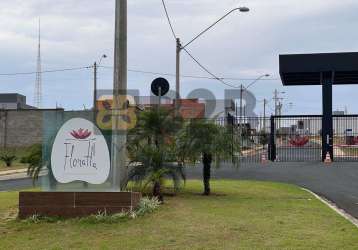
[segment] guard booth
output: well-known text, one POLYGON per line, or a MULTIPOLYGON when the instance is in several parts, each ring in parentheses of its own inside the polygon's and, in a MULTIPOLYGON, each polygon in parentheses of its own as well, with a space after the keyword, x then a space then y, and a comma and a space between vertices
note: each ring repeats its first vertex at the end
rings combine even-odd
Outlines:
MULTIPOLYGON (((311 54, 302 54, 280 55, 280 74, 282 82, 284 86, 307 86, 308 90, 310 85, 322 85, 322 116, 317 116, 321 121, 320 123, 321 129, 317 130, 317 137, 312 136, 316 144, 321 143, 321 156, 322 162, 326 157, 328 152, 333 161, 335 157, 334 152, 334 128, 332 106, 332 86, 343 84, 358 84, 358 52, 350 53, 333 53, 311 54)), ((271 160, 275 160, 277 156, 277 141, 274 134, 276 134, 274 121, 270 123, 273 130, 271 134, 269 156, 271 160)))

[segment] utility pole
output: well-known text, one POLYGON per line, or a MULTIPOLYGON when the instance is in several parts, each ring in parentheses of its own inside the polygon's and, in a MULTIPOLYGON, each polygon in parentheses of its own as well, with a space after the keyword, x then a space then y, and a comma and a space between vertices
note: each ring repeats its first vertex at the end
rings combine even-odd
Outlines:
POLYGON ((98 76, 98 69, 100 66, 103 59, 107 58, 107 55, 103 54, 100 59, 99 62, 100 63, 94 62, 93 66, 94 72, 94 78, 93 95, 93 107, 94 113, 95 115, 98 108, 97 107, 97 89, 98 89, 97 85, 98 79, 97 74, 98 76))
POLYGON ((241 146, 243 144, 242 131, 242 112, 243 112, 242 108, 243 104, 242 102, 243 98, 243 94, 244 88, 242 84, 241 83, 240 90, 240 108, 239 125, 239 133, 241 146))
POLYGON ((94 114, 97 110, 97 62, 95 62, 94 65, 94 84, 93 89, 94 87, 93 92, 93 106, 94 114))
POLYGON ((127 131, 119 129, 119 112, 122 110, 121 103, 127 102, 121 98, 126 98, 127 90, 127 0, 116 0, 115 13, 115 30, 114 73, 113 96, 112 133, 112 160, 111 164, 112 172, 112 187, 115 191, 123 188, 127 178, 126 163, 126 151, 127 131))
POLYGON ((278 108, 278 115, 281 116, 282 114, 282 110, 283 104, 280 102, 279 101, 278 108))
POLYGON ((281 102, 284 98, 280 98, 279 95, 279 94, 283 94, 286 92, 280 92, 276 89, 275 88, 274 94, 274 98, 273 98, 275 102, 275 116, 277 116, 281 115, 282 107, 283 106, 281 102))
POLYGON ((278 116, 278 91, 276 88, 274 94, 275 108, 275 116, 278 116))
POLYGON ((240 86, 240 119, 241 119, 243 112, 243 100, 242 102, 243 98, 243 93, 244 89, 242 83, 240 86))
POLYGON ((175 108, 177 113, 178 111, 180 95, 180 55, 182 48, 182 46, 179 38, 177 38, 176 41, 176 93, 175 108))
POLYGON ((268 100, 264 99, 264 113, 263 120, 264 118, 263 126, 265 132, 266 130, 266 109, 267 101, 268 100))

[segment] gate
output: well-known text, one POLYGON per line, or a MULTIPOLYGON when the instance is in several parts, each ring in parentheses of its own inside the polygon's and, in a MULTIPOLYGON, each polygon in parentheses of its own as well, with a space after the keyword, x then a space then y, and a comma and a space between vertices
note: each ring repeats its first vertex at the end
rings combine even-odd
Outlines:
POLYGON ((271 123, 270 148, 269 156, 270 160, 274 161, 295 162, 318 162, 322 160, 322 141, 321 137, 322 125, 322 116, 317 115, 307 115, 305 116, 271 116, 271 123))
MULTIPOLYGON (((265 159, 272 161, 291 162, 321 162, 325 157, 322 152, 322 115, 288 115, 286 116, 256 117, 247 117, 236 120, 237 128, 236 126, 238 139, 241 146, 241 153, 239 157, 241 163, 258 163, 265 159)), ((333 161, 340 162, 358 162, 358 115, 333 115, 333 138, 327 138, 330 143, 333 153, 331 156, 333 161)))

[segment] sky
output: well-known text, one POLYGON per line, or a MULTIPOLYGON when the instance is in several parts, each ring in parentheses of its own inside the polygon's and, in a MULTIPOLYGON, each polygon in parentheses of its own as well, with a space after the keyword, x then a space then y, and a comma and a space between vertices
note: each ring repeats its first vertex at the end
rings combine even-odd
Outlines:
MULTIPOLYGON (((321 114, 321 86, 297 87, 283 87, 279 77, 279 55, 295 53, 342 52, 358 51, 358 34, 356 30, 358 1, 354 0, 227 0, 166 0, 167 7, 176 35, 184 44, 230 10, 239 6, 247 6, 252 10, 248 13, 235 12, 186 48, 213 73, 220 77, 243 79, 254 79, 264 74, 271 74, 268 79, 255 83, 250 89, 258 100, 256 112, 259 116, 263 111, 262 101, 265 97, 269 102, 268 113, 273 112, 274 104, 272 97, 275 89, 283 92, 284 114, 321 114)), ((38 21, 41 17, 42 49, 42 70, 84 67, 91 65, 105 53, 108 57, 101 62, 104 67, 99 69, 98 85, 100 89, 111 89, 113 82, 114 13, 115 0, 96 1, 92 0, 0 0, 0 93, 17 92, 27 96, 29 105, 33 103, 35 75, 2 76, 1 74, 36 71, 38 21)), ((135 70, 175 74, 175 42, 166 19, 161 0, 128 0, 128 69, 128 89, 139 89, 141 95, 149 95, 150 84, 158 75, 139 73, 135 70)), ((91 108, 93 85, 93 69, 43 74, 43 108, 53 108, 57 105, 70 110, 87 108, 91 108)), ((217 80, 203 79, 181 78, 182 97, 186 97, 194 90, 204 88, 212 92, 217 98, 222 99, 226 90, 231 89, 217 80)), ((358 108, 355 101, 358 85, 334 86, 333 109, 344 110, 346 106, 349 113, 358 113, 358 108)), ((181 58, 182 75, 209 76, 183 52, 181 58)), ((235 86, 250 84, 253 80, 226 80, 230 84, 235 86)), ((171 84, 171 89, 175 89, 175 76, 165 76, 171 84)))

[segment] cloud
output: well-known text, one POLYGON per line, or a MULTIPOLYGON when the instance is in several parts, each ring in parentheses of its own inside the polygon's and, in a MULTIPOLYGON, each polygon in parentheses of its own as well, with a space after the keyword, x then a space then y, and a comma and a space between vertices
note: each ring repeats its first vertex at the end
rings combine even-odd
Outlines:
MULTIPOLYGON (((358 35, 354 30, 357 19, 358 2, 353 0, 334 1, 330 0, 244 0, 240 1, 228 0, 166 0, 168 10, 172 19, 175 31, 184 44, 205 28, 231 9, 238 6, 248 6, 252 11, 248 13, 235 12, 192 44, 188 48, 201 62, 217 75, 242 78, 254 78, 264 73, 269 73, 278 78, 278 55, 282 53, 301 53, 339 51, 353 51, 358 49, 356 42, 358 35)), ((105 52, 109 57, 102 64, 112 65, 114 26, 114 0, 99 1, 89 0, 2 0, 0 4, 0 53, 3 59, 0 63, 3 72, 32 71, 36 69, 37 23, 40 16, 42 21, 43 69, 64 68, 90 65, 105 52)), ((128 5, 128 64, 130 68, 171 73, 175 72, 175 44, 165 17, 160 0, 129 0, 128 5)), ((67 108, 76 109, 91 105, 92 91, 92 71, 87 70, 78 72, 44 75, 43 87, 46 107, 53 107, 56 102, 61 103, 67 108)), ((307 112, 320 113, 320 89, 312 87, 309 91, 304 88, 286 88, 287 96, 295 105, 295 112, 307 112), (305 100, 299 98, 305 94, 305 100), (313 107, 308 111, 307 105, 313 107)), ((22 92, 32 99, 35 76, 24 77, 0 78, 2 92, 22 92)), ((198 80, 182 78, 183 96, 196 88, 206 87, 216 94, 219 98, 223 98, 225 86, 213 80, 198 80)), ((129 88, 140 88, 142 94, 149 94, 149 85, 155 76, 129 73, 129 88)), ((270 98, 274 88, 282 88, 280 81, 260 81, 252 90, 260 97, 270 98)), ((181 65, 183 74, 207 75, 183 52, 181 65)), ((110 88, 112 84, 112 69, 99 69, 99 88, 110 88)), ((335 106, 342 106, 345 102, 343 91, 338 90, 335 100, 335 106)), ((251 81, 234 82, 234 84, 247 84, 251 81)), ((173 87, 175 78, 168 77, 173 87)), ((347 105, 352 105, 351 100, 347 100, 347 105)))

